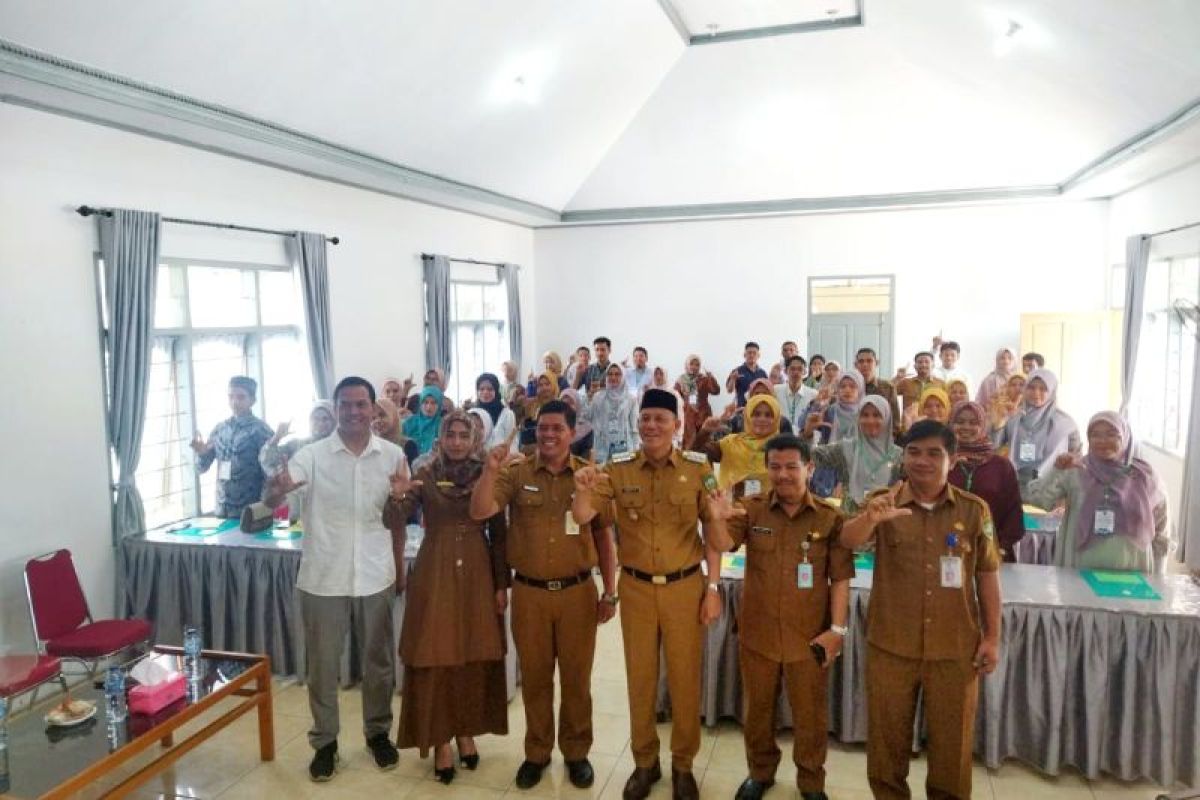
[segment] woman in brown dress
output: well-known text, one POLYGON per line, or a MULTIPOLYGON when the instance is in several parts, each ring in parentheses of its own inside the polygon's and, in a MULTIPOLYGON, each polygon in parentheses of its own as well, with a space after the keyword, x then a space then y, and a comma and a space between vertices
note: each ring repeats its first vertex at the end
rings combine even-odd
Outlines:
POLYGON ((434 747, 436 777, 444 783, 452 782, 455 773, 450 740, 455 738, 461 765, 474 770, 480 760, 473 736, 508 733, 503 620, 508 579, 504 553, 505 522, 502 514, 485 522, 474 522, 468 514, 470 495, 482 469, 479 439, 466 413, 455 411, 446 415, 441 425, 439 454, 411 480, 406 476, 392 476, 392 501, 385 507, 384 524, 403 523, 419 505, 424 514, 425 534, 409 577, 399 653, 404 666, 403 700, 397 745, 401 748, 419 747, 422 758, 434 747))

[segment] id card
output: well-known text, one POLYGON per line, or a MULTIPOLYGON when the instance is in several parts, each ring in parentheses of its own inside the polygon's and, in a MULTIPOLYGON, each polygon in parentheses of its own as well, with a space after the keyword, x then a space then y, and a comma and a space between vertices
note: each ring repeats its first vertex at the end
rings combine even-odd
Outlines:
POLYGON ((565 535, 572 536, 576 536, 580 534, 580 529, 579 525, 575 520, 570 510, 568 510, 564 516, 564 527, 565 535))
POLYGON ((813 567, 812 563, 804 562, 797 565, 797 587, 801 589, 809 589, 813 588, 814 582, 813 567))
POLYGON ((941 566, 941 587, 946 588, 962 589, 963 583, 962 558, 957 556, 942 556, 940 560, 941 566))
POLYGON ((748 479, 744 481, 744 496, 749 497, 760 495, 762 491, 761 481, 754 479, 748 479))
POLYGON ((219 460, 218 465, 217 476, 218 480, 230 480, 232 475, 232 462, 228 460, 219 460))
POLYGON ((1018 456, 1018 461, 1025 463, 1033 463, 1036 459, 1036 444, 1032 442, 1021 442, 1019 447, 1018 456))
POLYGON ((1105 536, 1113 534, 1115 530, 1115 510, 1107 508, 1097 508, 1095 512, 1094 525, 1094 533, 1099 536, 1105 536))

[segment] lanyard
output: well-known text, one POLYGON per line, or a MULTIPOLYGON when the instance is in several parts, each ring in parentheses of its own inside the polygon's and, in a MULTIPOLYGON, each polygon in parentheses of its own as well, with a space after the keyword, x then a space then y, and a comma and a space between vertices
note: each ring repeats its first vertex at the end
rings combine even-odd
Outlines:
POLYGON ((958 469, 964 475, 964 489, 969 492, 972 490, 973 478, 977 467, 968 470, 964 462, 960 461, 958 465, 958 469))

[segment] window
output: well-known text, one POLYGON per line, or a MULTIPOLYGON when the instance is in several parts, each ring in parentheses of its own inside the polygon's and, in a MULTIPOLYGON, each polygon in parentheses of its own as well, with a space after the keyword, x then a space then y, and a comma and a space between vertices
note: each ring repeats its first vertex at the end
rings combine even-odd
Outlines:
POLYGON ((450 289, 451 372, 449 376, 448 393, 457 402, 474 397, 476 379, 481 372, 496 372, 509 356, 507 329, 508 312, 506 287, 494 268, 455 263, 452 267, 450 289))
MULTIPOLYGON (((314 394, 302 323, 302 307, 293 271, 275 266, 200 262, 163 258, 157 278, 150 374, 145 423, 136 480, 144 502, 147 526, 155 526, 211 510, 215 505, 216 467, 201 475, 196 472, 190 442, 196 430, 207 440, 216 424, 229 416, 227 388, 229 378, 240 373, 258 380, 259 390, 253 412, 273 425, 286 420, 293 422, 293 430, 304 431, 314 394)), ((104 270, 98 260, 102 290, 104 270)))
POLYGON ((1191 256, 1152 261, 1148 266, 1144 319, 1141 334, 1136 376, 1130 414, 1136 433, 1142 440, 1182 457, 1185 452, 1192 395, 1194 356, 1199 336, 1194 314, 1190 320, 1183 309, 1194 308, 1200 300, 1200 256, 1191 256))

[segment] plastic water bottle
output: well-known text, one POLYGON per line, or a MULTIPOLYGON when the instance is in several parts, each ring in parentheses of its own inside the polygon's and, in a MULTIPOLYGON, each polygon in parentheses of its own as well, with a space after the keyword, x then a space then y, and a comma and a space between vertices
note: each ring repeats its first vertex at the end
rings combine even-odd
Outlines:
POLYGON ((197 682, 201 679, 200 663, 202 647, 202 641, 199 629, 195 627, 185 627, 183 636, 184 668, 185 679, 190 683, 197 682))
POLYGON ((107 717, 114 723, 125 720, 127 716, 127 700, 125 692, 125 676, 124 669, 120 666, 110 666, 107 670, 104 688, 105 693, 107 717))

